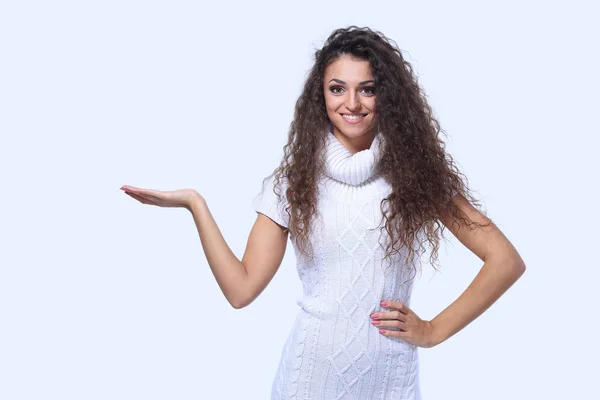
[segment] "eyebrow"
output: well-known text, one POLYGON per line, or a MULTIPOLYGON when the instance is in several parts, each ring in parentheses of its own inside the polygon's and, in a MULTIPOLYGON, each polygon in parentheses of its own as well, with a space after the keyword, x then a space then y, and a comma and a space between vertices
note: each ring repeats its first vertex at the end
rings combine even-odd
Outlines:
MULTIPOLYGON (((345 84, 347 83, 343 81, 338 79, 333 78, 333 79, 329 80, 331 81, 329 82, 334 81, 340 84, 345 84)), ((372 80, 369 80, 365 81, 359 82, 359 85, 363 85, 369 83, 373 83, 376 81, 372 80)))

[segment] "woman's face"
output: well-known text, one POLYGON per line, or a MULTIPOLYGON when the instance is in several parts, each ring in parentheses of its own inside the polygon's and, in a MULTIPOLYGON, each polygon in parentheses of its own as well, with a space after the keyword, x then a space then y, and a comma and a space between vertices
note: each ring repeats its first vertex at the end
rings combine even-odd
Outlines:
POLYGON ((324 76, 324 94, 327 113, 329 118, 333 125, 333 133, 352 153, 368 148, 374 136, 375 116, 375 84, 368 61, 352 59, 350 55, 343 55, 326 68, 324 76))

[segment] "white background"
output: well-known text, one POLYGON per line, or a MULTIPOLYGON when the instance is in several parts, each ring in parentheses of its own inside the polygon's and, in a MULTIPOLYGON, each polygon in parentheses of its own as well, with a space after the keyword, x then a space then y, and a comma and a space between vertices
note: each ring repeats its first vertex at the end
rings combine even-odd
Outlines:
MULTIPOLYGON (((192 187, 204 196, 228 244, 240 259, 256 215, 251 204, 265 177, 280 162, 296 100, 317 49, 334 29, 354 24, 379 30, 397 42, 414 69, 448 137, 448 148, 489 214, 521 253, 528 269, 521 279, 481 317, 438 347, 419 350, 423 399, 598 399, 597 308, 599 304, 598 218, 598 70, 598 9, 594 1, 414 2, 289 2, 109 1, 0 1, 0 399, 267 399, 280 353, 299 307, 294 303, 301 292, 291 243, 279 272, 261 296, 247 308, 235 310, 226 302, 206 262, 191 214, 186 209, 164 209, 140 203, 118 190, 123 184, 162 190, 192 187)), ((447 231, 450 240, 440 251, 442 272, 434 275, 429 264, 416 284, 411 306, 422 318, 431 319, 457 298, 483 264, 447 231)))

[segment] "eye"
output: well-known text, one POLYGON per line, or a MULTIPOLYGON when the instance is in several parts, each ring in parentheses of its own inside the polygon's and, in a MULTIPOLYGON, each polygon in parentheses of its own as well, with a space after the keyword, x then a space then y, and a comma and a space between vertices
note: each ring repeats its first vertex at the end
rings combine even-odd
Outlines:
POLYGON ((332 86, 329 88, 332 93, 335 94, 339 94, 342 93, 336 90, 342 90, 344 89, 340 86, 332 86))
POLYGON ((375 88, 374 86, 370 86, 368 87, 364 87, 363 90, 367 91, 367 94, 372 95, 376 94, 375 93, 375 88))

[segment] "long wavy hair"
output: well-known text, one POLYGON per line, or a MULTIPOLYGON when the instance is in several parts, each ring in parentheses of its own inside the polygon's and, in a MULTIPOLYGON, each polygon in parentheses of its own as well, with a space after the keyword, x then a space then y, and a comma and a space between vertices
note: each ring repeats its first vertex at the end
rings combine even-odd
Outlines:
POLYGON ((480 204, 469 192, 465 176, 459 171, 450 155, 445 152, 445 145, 439 137, 442 131, 409 63, 404 58, 398 46, 380 32, 354 26, 343 29, 334 30, 321 48, 314 53, 315 62, 306 79, 302 92, 295 105, 295 111, 281 163, 267 179, 274 176, 274 191, 282 201, 281 181, 285 179, 287 204, 285 210, 289 217, 288 230, 303 253, 312 255, 313 250, 308 239, 316 211, 317 183, 324 166, 324 148, 329 119, 326 111, 324 93, 324 75, 326 67, 343 55, 369 62, 376 86, 376 103, 375 130, 384 135, 385 143, 377 170, 391 185, 391 194, 382 200, 380 205, 389 239, 385 252, 386 260, 406 246, 408 250, 408 263, 412 264, 416 252, 421 256, 427 249, 424 242, 430 243, 431 251, 430 262, 437 271, 439 240, 445 228, 437 219, 449 211, 454 223, 461 219, 467 226, 488 226, 492 221, 485 225, 472 221, 451 200, 452 195, 459 193, 480 209, 480 204))

